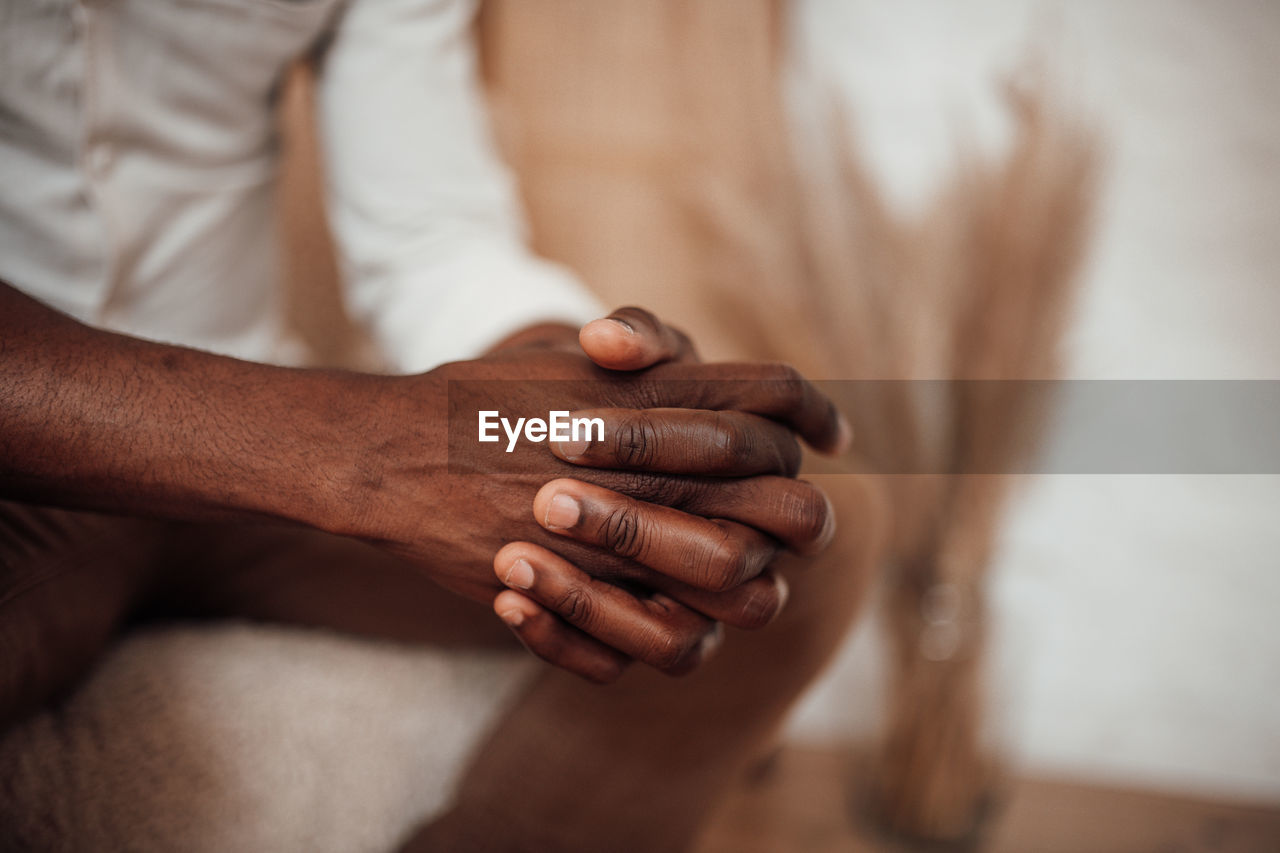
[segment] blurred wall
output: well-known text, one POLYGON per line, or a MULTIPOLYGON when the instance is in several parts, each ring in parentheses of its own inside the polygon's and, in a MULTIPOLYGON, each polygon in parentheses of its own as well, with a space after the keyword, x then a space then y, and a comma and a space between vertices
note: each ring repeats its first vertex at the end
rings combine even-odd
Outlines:
MULTIPOLYGON (((1280 5, 1265 0, 1084 2, 881 3, 870 0, 804 0, 794 13, 795 98, 802 101, 818 82, 833 86, 851 104, 859 141, 895 204, 909 209, 923 204, 949 168, 959 139, 997 153, 1008 129, 997 92, 999 81, 1033 55, 1043 56, 1073 102, 1102 126, 1109 154, 1098 229, 1069 346, 1069 375, 1082 378, 1280 378, 1280 31, 1280 5)), ((1161 786, 1280 799, 1280 477, 1102 476, 1042 477, 1016 501, 996 571, 1000 667, 994 676, 996 739, 1037 770, 1161 786)), ((875 638, 869 622, 862 627, 826 681, 805 701, 791 728, 797 738, 825 740, 869 732, 877 719, 875 638)))

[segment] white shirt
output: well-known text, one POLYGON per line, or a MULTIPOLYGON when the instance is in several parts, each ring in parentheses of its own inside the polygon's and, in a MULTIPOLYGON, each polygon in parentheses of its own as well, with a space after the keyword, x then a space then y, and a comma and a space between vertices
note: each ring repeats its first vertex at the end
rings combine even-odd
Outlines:
POLYGON ((304 52, 323 51, 318 93, 320 142, 325 154, 330 222, 337 242, 349 310, 375 334, 393 368, 410 372, 471 355, 519 326, 543 319, 585 320, 598 315, 598 305, 569 274, 527 252, 512 180, 497 159, 487 133, 470 34, 474 3, 456 0, 0 0, 0 278, 86 323, 257 360, 279 360, 283 353, 274 200, 278 155, 273 106, 286 66, 304 52))

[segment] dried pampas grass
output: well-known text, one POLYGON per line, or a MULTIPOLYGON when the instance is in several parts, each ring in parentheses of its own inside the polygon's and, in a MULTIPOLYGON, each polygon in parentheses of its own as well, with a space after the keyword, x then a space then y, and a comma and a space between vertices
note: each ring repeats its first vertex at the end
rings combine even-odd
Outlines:
MULTIPOLYGON (((778 249, 770 287, 744 303, 741 294, 723 294, 725 303, 741 306, 733 321, 760 356, 796 362, 813 375, 862 380, 837 386, 857 433, 858 469, 884 472, 894 517, 892 554, 884 579, 885 623, 890 659, 886 723, 872 804, 881 824, 900 833, 928 839, 961 839, 974 832, 997 777, 984 737, 985 581, 1002 510, 1018 472, 1026 467, 1041 425, 1048 383, 1004 380, 1050 380, 1058 374, 1057 354, 1088 232, 1099 162, 1097 141, 1040 85, 1007 90, 1016 133, 1006 155, 990 162, 968 153, 951 181, 918 219, 896 217, 861 162, 845 125, 835 132, 834 163, 826 175, 807 174, 797 185, 793 213, 801 223, 797 255, 778 249)), ((757 265, 768 236, 737 222, 738 245, 751 244, 757 265)))
MULTIPOLYGON (((879 819, 894 830, 925 838, 954 839, 973 833, 994 782, 991 754, 983 742, 985 581, 1004 501, 1033 448, 1043 412, 1044 385, 1003 380, 1047 380, 1056 375, 1058 346, 1086 241, 1097 161, 1093 137, 1063 116, 1043 93, 1013 89, 1008 97, 1018 127, 1012 148, 1002 161, 988 165, 971 159, 922 224, 901 228, 888 246, 896 304, 885 307, 883 294, 865 303, 855 287, 825 275, 812 279, 833 301, 843 294, 845 312, 876 311, 880 330, 884 377, 918 378, 921 367, 949 380, 939 405, 926 409, 907 383, 884 383, 881 401, 871 407, 862 435, 876 435, 871 461, 891 471, 922 472, 890 479, 895 511, 894 554, 886 578, 886 621, 891 660, 885 735, 874 800, 879 819), (922 323, 903 316, 911 310, 923 313, 940 352, 920 341, 922 323)), ((861 179, 848 181, 850 204, 866 191, 861 179)))

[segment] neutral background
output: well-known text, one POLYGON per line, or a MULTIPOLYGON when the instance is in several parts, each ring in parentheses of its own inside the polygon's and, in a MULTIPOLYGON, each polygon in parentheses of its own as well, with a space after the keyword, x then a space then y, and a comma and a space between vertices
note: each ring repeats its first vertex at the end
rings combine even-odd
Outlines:
MULTIPOLYGON (((1076 107, 1096 120, 1107 140, 1106 182, 1082 299, 1069 341, 1069 375, 1081 378, 1280 378, 1280 4, 1263 0, 1140 0, 1057 3, 998 0, 976 3, 805 0, 797 6, 795 33, 798 73, 832 82, 849 100, 860 140, 895 203, 909 208, 923 203, 948 169, 960 139, 998 153, 1008 131, 999 96, 999 81, 1033 55, 1044 56, 1076 107)), ((993 680, 999 741, 1009 753, 1037 771, 1280 801, 1280 476, 1057 476, 1036 480, 1014 504, 994 577, 1001 640, 993 680)), ((846 738, 876 725, 875 625, 868 621, 800 709, 791 732, 806 741, 846 738)))

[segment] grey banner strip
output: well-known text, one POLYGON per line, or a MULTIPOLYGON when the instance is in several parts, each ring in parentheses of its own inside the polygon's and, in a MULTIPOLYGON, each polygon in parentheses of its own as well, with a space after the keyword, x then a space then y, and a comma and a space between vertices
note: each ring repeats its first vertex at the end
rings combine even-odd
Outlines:
MULTIPOLYGON (((881 473, 894 474, 1280 474, 1280 380, 951 380, 947 381, 825 380, 813 383, 836 402, 856 425, 855 448, 881 473), (927 445, 927 454, 910 449, 927 445)), ((465 444, 477 447, 477 414, 469 400, 484 398, 487 407, 500 408, 505 399, 530 399, 530 381, 454 380, 450 382, 450 442, 451 452, 465 444), (502 385, 520 386, 521 394, 505 394, 502 385)), ((598 400, 597 406, 630 406, 624 383, 540 380, 539 399, 565 400, 553 408, 577 408, 573 401, 598 400)), ((714 380, 739 386, 729 394, 703 394, 711 382, 653 380, 659 391, 645 396, 672 405, 682 400, 741 395, 752 380, 714 380)), ((478 467, 469 451, 467 473, 502 472, 515 461, 495 445, 485 445, 486 461, 478 467)))

